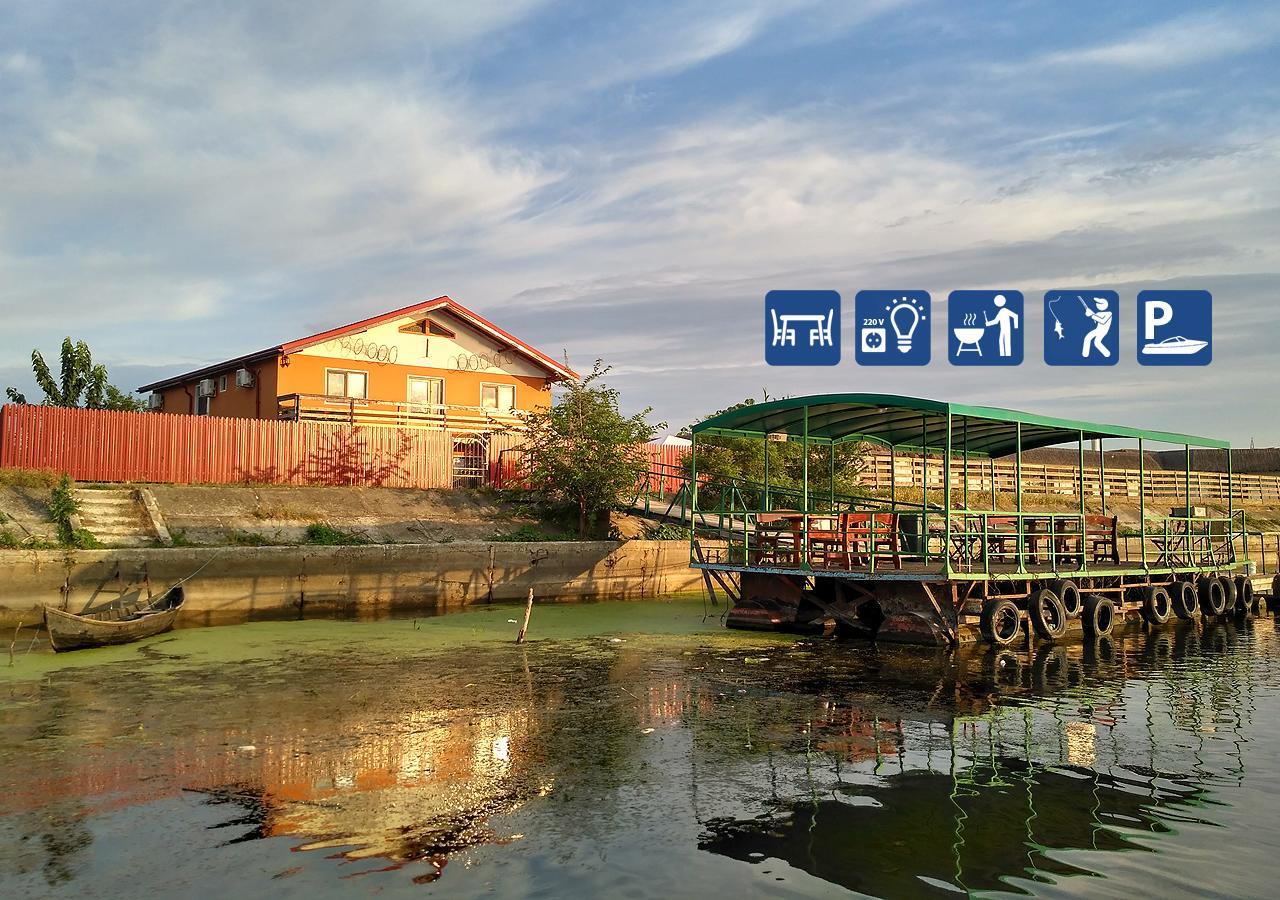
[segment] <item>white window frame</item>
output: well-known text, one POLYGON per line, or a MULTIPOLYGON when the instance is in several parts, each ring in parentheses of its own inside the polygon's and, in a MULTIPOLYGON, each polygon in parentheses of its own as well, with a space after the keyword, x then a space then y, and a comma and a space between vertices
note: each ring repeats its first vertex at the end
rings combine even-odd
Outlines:
POLYGON ((480 389, 480 408, 483 409, 506 413, 516 409, 517 396, 516 385, 509 383, 481 382, 480 389), (487 406, 485 403, 485 389, 490 387, 498 389, 497 393, 500 393, 500 389, 509 389, 511 393, 511 406, 505 409, 497 404, 500 403, 500 396, 498 397, 494 406, 487 406))
POLYGON ((228 374, 223 374, 219 376, 218 383, 218 393, 225 393, 228 389, 228 374))
POLYGON ((369 371, 365 370, 330 368, 326 367, 324 379, 323 392, 327 402, 336 403, 349 403, 353 401, 365 403, 369 401, 368 395, 369 387, 369 371), (354 397, 347 395, 331 395, 328 390, 330 374, 342 374, 344 378, 344 390, 347 383, 345 376, 352 374, 361 374, 365 380, 365 397, 354 397))
POLYGON ((411 384, 415 381, 431 381, 439 383, 439 406, 445 406, 445 379, 441 377, 410 374, 406 376, 406 404, 412 409, 427 409, 431 412, 437 412, 441 410, 429 409, 430 405, 417 404, 412 398, 411 384))

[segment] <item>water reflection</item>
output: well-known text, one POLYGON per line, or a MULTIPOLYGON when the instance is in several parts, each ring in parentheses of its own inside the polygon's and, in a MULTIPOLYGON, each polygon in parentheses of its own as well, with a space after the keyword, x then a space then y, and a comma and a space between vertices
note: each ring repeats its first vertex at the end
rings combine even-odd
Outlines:
MULTIPOLYGON (((763 647, 697 638, 549 641, 533 647, 489 646, 419 658, 360 658, 300 654, 288 663, 242 663, 233 672, 168 666, 116 680, 90 668, 13 686, 0 717, 4 794, 0 798, 0 892, 40 885, 70 893, 120 856, 114 816, 135 808, 173 815, 182 842, 211 853, 254 852, 281 878, 325 860, 337 882, 448 883, 462 893, 488 883, 449 862, 481 846, 535 860, 551 888, 578 847, 613 847, 613 858, 662 858, 679 876, 650 872, 640 890, 687 887, 691 872, 722 879, 715 858, 770 877, 810 878, 796 889, 811 894, 835 886, 886 897, 976 889, 1036 892, 1036 886, 1083 873, 1116 876, 1114 850, 1160 850, 1184 826, 1240 828, 1225 806, 1249 777, 1257 704, 1275 708, 1274 624, 1186 628, 1090 644, 997 651, 974 647, 948 656, 903 649, 875 651, 818 640, 763 647)), ((589 895, 600 885, 579 885, 562 893, 589 895)))

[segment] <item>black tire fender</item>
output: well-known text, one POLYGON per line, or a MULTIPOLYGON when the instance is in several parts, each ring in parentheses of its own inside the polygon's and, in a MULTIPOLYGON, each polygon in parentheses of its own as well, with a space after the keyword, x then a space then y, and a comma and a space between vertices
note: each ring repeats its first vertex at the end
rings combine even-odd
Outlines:
POLYGON ((1235 607, 1235 614, 1240 617, 1250 617, 1256 614, 1255 597, 1251 579, 1244 575, 1236 576, 1234 581, 1237 595, 1235 607))
POLYGON ((1206 615, 1220 616, 1226 612, 1226 598, 1225 591, 1219 579, 1208 576, 1201 576, 1197 581, 1197 588, 1202 613, 1206 615))
POLYGON ((1028 599, 1028 614, 1036 634, 1045 640, 1057 640, 1065 634, 1067 625, 1067 616, 1060 597, 1051 589, 1042 588, 1033 592, 1028 599))
POLYGON ((1216 578, 1222 585, 1225 597, 1225 604, 1224 613, 1229 615, 1234 611, 1238 594, 1235 581, 1233 577, 1225 575, 1221 575, 1216 578))
POLYGON ((982 635, 987 642, 997 646, 1005 646, 1016 640, 1022 631, 1021 620, 1021 612, 1013 601, 1006 598, 992 598, 984 603, 980 618, 980 627, 982 635))
POLYGON ((1152 625, 1163 625, 1167 623, 1172 611, 1172 599, 1167 589, 1160 585, 1152 585, 1145 590, 1142 607, 1142 615, 1147 622, 1152 625))
POLYGON ((1180 618, 1186 620, 1194 619, 1199 613, 1199 594, 1194 583, 1188 580, 1177 582, 1173 585, 1171 591, 1173 611, 1180 618))
POLYGON ((1082 624, 1086 633, 1094 637, 1105 637, 1111 634, 1116 620, 1116 605, 1108 596, 1097 594, 1090 594, 1085 596, 1082 617, 1082 624))
POLYGON ((1060 579, 1052 582, 1049 587, 1058 597, 1062 603, 1067 617, 1072 619, 1080 617, 1083 607, 1082 596, 1079 587, 1072 579, 1060 579))

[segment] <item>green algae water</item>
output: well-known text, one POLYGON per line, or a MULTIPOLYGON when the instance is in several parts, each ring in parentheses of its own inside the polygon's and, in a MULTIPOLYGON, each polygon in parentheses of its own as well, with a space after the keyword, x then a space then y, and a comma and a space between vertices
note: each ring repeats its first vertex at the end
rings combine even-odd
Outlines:
POLYGON ((539 605, 526 645, 513 644, 522 607, 496 606, 444 617, 367 622, 309 621, 181 630, 134 645, 55 656, 18 645, 13 667, 0 666, 0 897, 474 896, 944 896, 966 893, 1050 896, 1273 896, 1280 850, 1280 639, 1273 619, 1130 634, 1106 643, 947 653, 728 631, 698 602, 539 605))

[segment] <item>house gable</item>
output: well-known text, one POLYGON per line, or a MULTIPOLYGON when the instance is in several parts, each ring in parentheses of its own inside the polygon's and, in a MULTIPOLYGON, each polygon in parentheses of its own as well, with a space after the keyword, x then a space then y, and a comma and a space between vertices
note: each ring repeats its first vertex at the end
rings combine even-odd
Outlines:
POLYGON ((426 313, 407 313, 364 328, 335 335, 297 350, 297 354, 376 365, 393 365, 454 371, 500 374, 522 377, 546 378, 550 374, 546 366, 533 363, 528 356, 508 343, 494 339, 443 307, 426 313), (426 333, 419 327, 425 322, 426 333))

